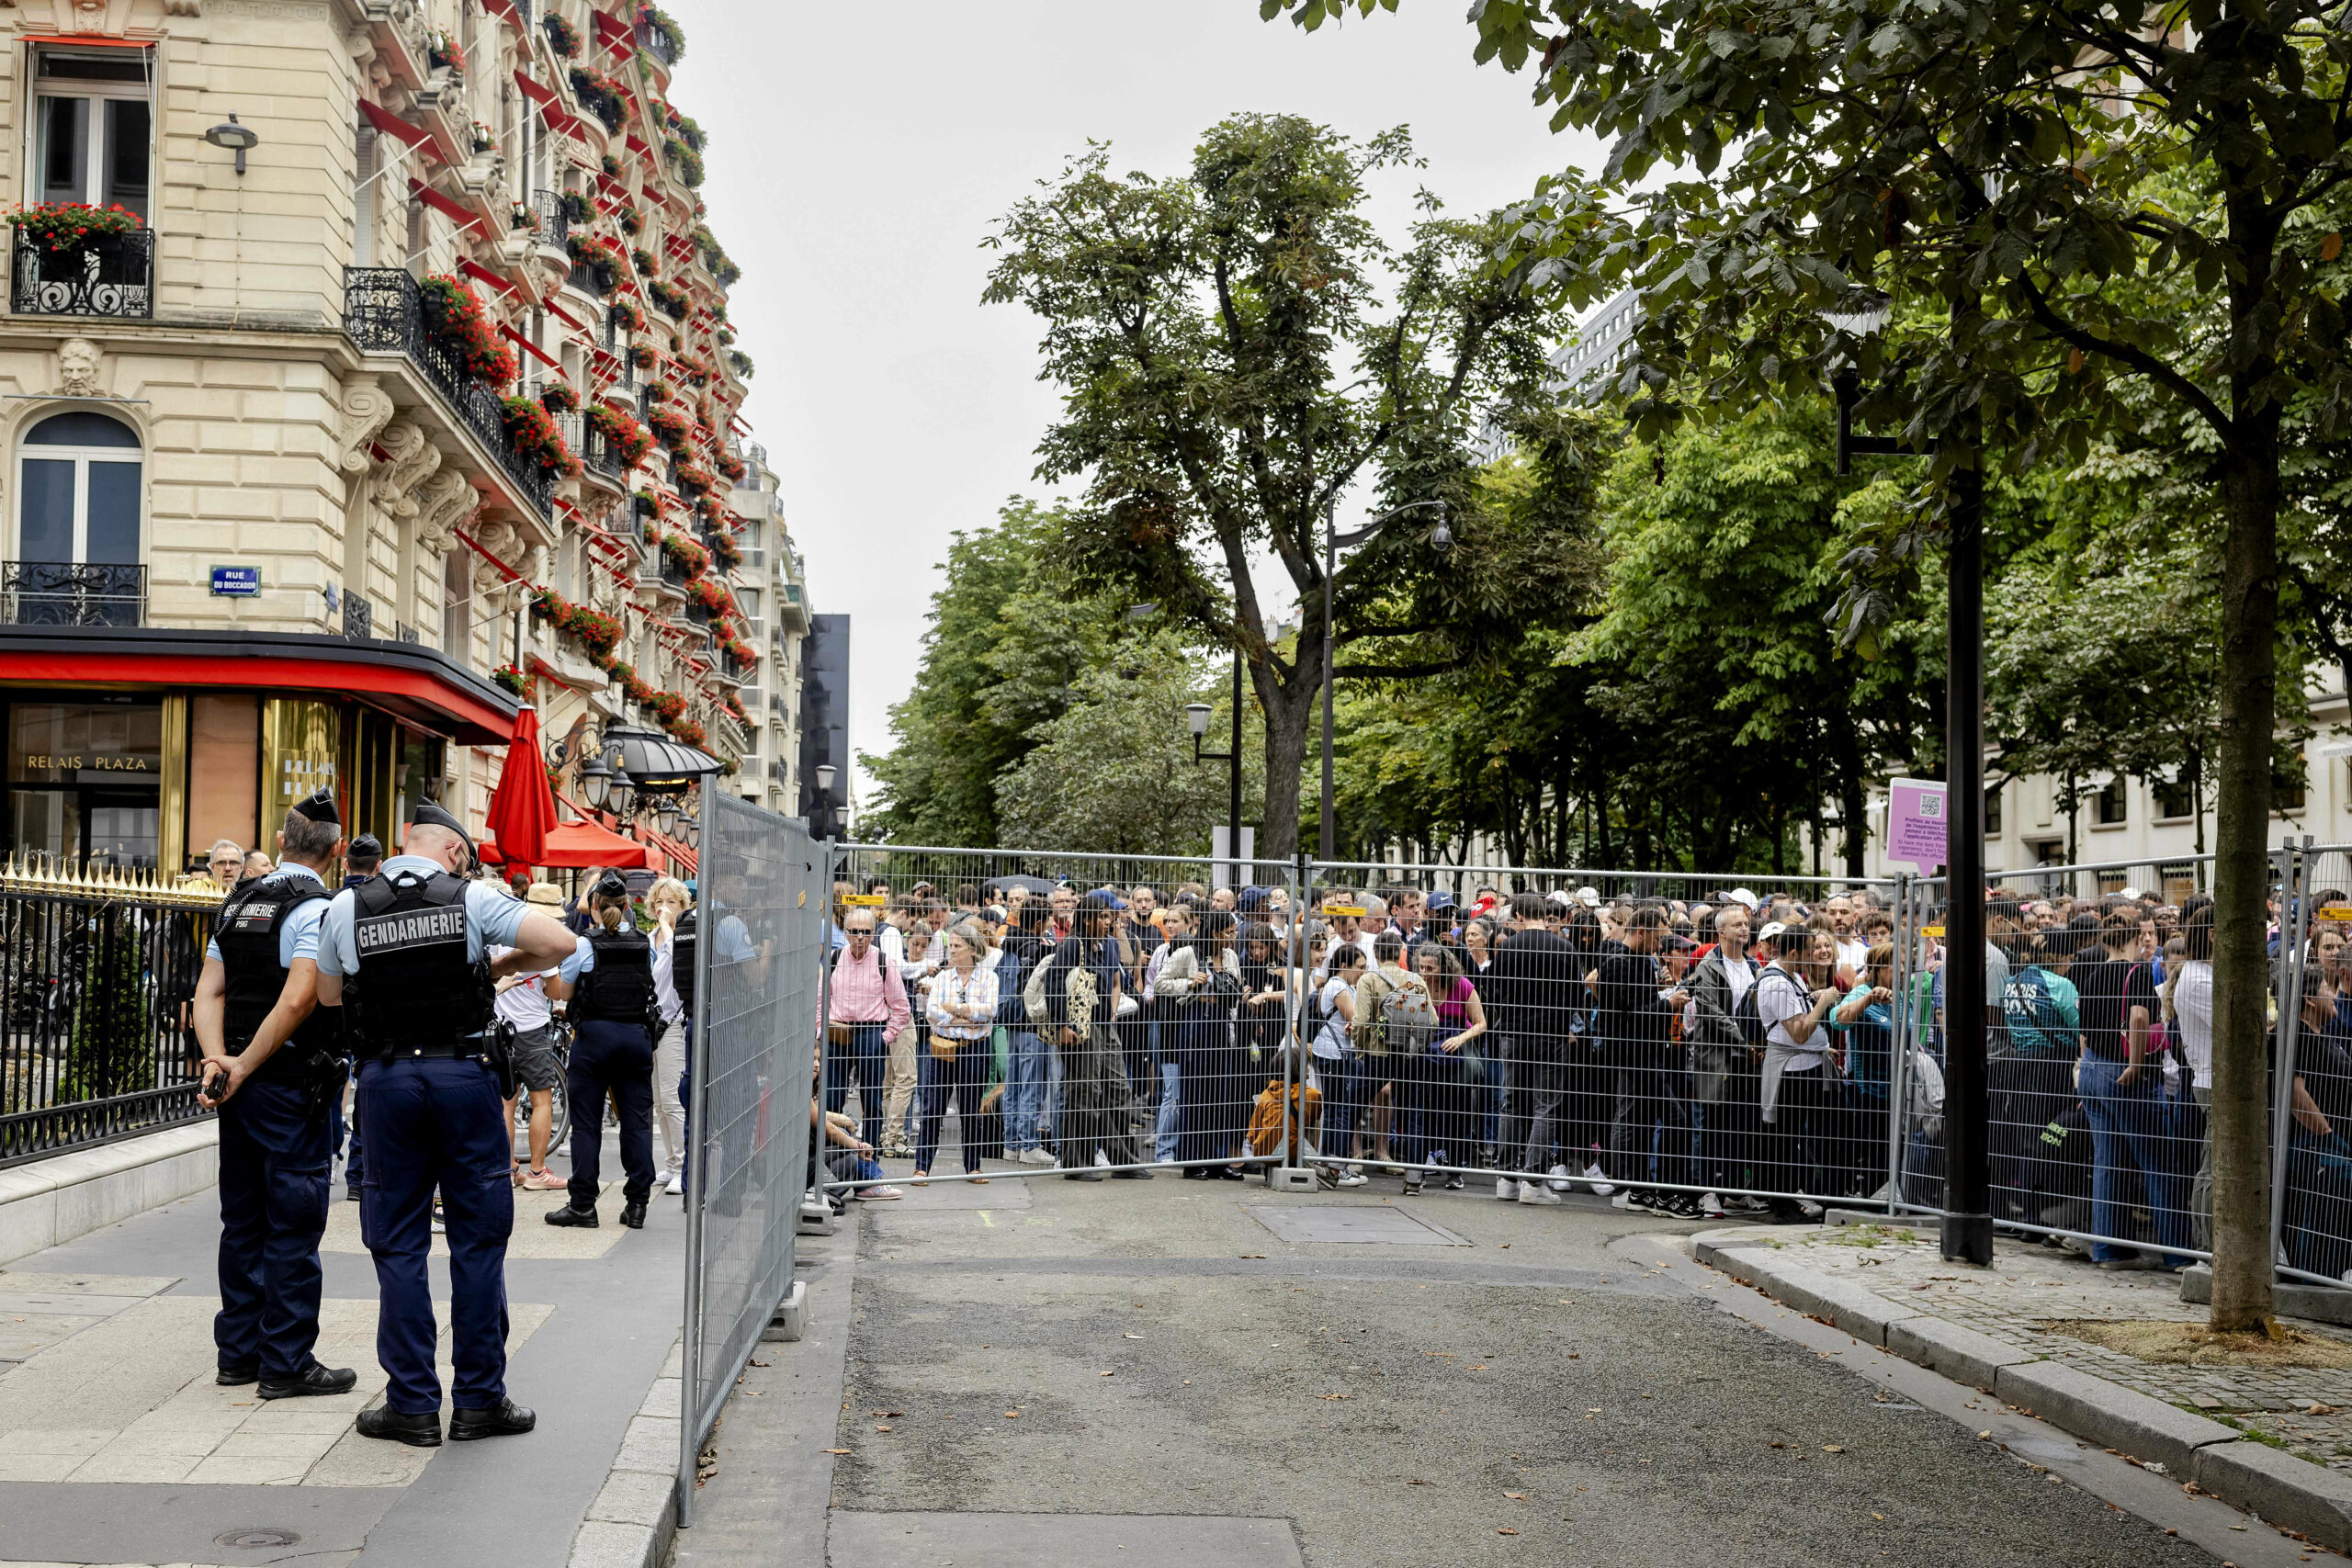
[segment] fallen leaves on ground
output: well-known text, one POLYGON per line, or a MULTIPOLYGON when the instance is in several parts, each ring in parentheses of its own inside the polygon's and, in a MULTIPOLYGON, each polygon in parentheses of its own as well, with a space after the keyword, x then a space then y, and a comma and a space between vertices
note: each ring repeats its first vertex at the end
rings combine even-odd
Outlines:
POLYGON ((853 1451, 846 1448, 830 1448, 820 1450, 829 1454, 839 1455, 845 1455, 853 1451))
POLYGON ((1520 1533, 1516 1529, 1506 1527, 1498 1527, 1497 1533, 1505 1536, 1515 1536, 1520 1533))

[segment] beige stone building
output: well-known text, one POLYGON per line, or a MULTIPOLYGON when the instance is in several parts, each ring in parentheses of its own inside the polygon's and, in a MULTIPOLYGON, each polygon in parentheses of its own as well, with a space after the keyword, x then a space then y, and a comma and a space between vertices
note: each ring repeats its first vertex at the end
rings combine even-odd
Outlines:
POLYGON ((17 211, 0 361, 0 682, 9 796, 0 849, 182 867, 222 836, 253 845, 289 798, 333 778, 351 823, 391 839, 416 801, 432 795, 481 821, 521 701, 535 705, 559 795, 576 805, 582 743, 614 721, 660 726, 732 765, 728 788, 790 810, 806 587, 766 469, 746 457, 739 412, 749 367, 724 320, 729 264, 698 198, 701 133, 667 96, 680 38, 659 8, 615 0, 1 0, 0 206, 17 211))

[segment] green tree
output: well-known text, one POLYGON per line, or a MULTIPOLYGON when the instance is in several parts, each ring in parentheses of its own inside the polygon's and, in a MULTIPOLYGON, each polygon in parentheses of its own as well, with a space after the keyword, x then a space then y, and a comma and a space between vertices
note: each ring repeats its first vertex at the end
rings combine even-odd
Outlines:
MULTIPOLYGON (((1211 735, 1229 734, 1230 688, 1168 634, 1134 637, 1079 677, 1069 709, 1035 727, 1034 749, 996 780, 998 815, 1004 848, 1079 849, 1111 855, 1170 854, 1207 856, 1213 826, 1225 821, 1230 806, 1227 767, 1196 762, 1183 708, 1193 701, 1212 704, 1211 735)), ((1245 769, 1254 757, 1253 728, 1244 717, 1245 769)), ((1254 805, 1245 772, 1245 814, 1254 805)))
MULTIPOLYGON (((1539 72, 1538 101, 1611 143, 1601 191, 1573 176, 1533 218, 1529 274, 1584 293, 1630 271, 1643 290, 1644 323, 1626 382, 1646 421, 1670 420, 1684 395, 1741 408, 1759 393, 1809 393, 1837 357, 1850 355, 1872 390, 1862 410, 1936 450, 1937 486, 1917 521, 1972 520, 1985 454, 2022 467, 2115 434, 2196 465, 2222 517, 2218 674, 2215 1062, 2211 1120, 2215 1185, 2214 1326, 2244 1330, 2270 1324, 2265 931, 2288 410, 2307 406, 2320 438, 2332 435, 2346 400, 2342 243, 2324 208, 2352 177, 2352 46, 2338 0, 2285 0, 2256 9, 2193 0, 2151 11, 2097 0, 1960 0, 1928 8, 1886 0, 1680 0, 1598 9, 1579 0, 1489 0, 1473 10, 1478 57, 1539 72), (1819 310, 1852 301, 1856 279, 1881 286, 1905 306, 1883 341, 1829 333, 1819 310)), ((1295 0, 1300 20, 1340 13, 1346 0, 1295 0)))
POLYGON ((1363 215, 1367 175, 1411 159, 1401 130, 1360 143, 1297 118, 1245 114, 1210 129, 1183 175, 1116 175, 1097 146, 1008 215, 989 243, 1002 251, 985 298, 1024 304, 1045 321, 1044 373, 1066 389, 1062 414, 1040 443, 1039 478, 1087 481, 1065 537, 1066 557, 1080 587, 1156 603, 1200 638, 1242 653, 1266 728, 1264 854, 1287 855, 1296 843, 1299 785, 1320 683, 1324 539, 1340 499, 1364 480, 1387 506, 1431 499, 1451 502, 1455 549, 1442 557, 1428 525, 1396 527, 1343 562, 1334 580, 1340 678, 1407 680, 1453 668, 1516 640, 1523 619, 1567 595, 1562 543, 1474 505, 1481 428, 1490 412, 1543 407, 1556 309, 1486 265, 1507 233, 1497 220, 1464 223, 1438 217, 1433 197, 1403 252, 1391 251, 1363 215), (1295 640, 1281 637, 1272 617, 1295 603, 1302 619, 1295 640))

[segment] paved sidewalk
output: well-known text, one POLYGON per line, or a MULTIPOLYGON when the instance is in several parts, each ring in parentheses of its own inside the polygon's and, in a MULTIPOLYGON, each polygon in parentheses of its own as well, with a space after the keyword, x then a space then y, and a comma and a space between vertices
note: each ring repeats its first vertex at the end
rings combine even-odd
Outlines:
MULTIPOLYGON (((1896 1307, 1944 1319, 2011 1347, 2234 1427, 2318 1463, 2352 1473, 2352 1369, 2209 1367, 2159 1364, 2048 1329, 2052 1322, 2135 1320, 2204 1323, 2207 1309, 2180 1301, 2178 1277, 2156 1272, 2104 1272, 2075 1254, 2037 1244, 1998 1240, 1993 1268, 1982 1270, 1944 1261, 1935 1232, 1869 1225, 1816 1230, 1758 1229, 1736 1245, 1771 1251, 1775 1265, 1788 1264, 1866 1288, 1896 1307)), ((2352 1331, 2298 1320, 2298 1329, 2352 1345, 2352 1331)))
MULTIPOLYGON (((356 1391, 339 1398, 260 1402, 252 1387, 220 1388, 213 1382, 218 1196, 211 1190, 15 1262, 0 1279, 0 1563, 212 1564, 277 1562, 564 1565, 584 1519, 601 1517, 599 1497, 673 1349, 681 1324, 684 1217, 677 1199, 658 1200, 642 1233, 617 1225, 618 1193, 607 1191, 599 1230, 556 1230, 540 1219, 564 1194, 519 1192, 508 1265, 510 1393, 539 1413, 537 1431, 524 1438, 424 1450, 357 1438, 352 1417, 379 1397, 386 1379, 374 1356, 378 1300, 373 1265, 357 1237, 357 1210, 338 1187, 324 1241, 321 1360, 359 1371, 356 1391)), ((447 1248, 436 1237, 432 1266, 445 1385, 448 1378, 447 1248)))

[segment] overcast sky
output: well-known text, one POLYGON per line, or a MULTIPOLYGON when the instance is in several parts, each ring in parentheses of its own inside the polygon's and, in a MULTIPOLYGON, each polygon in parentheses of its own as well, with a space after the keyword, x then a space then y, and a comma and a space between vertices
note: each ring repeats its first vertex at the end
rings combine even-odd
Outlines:
POLYGON ((1201 130, 1237 111, 1296 112, 1360 137, 1408 123, 1427 168, 1382 175, 1374 214, 1386 235, 1401 241, 1419 184, 1464 215, 1526 196, 1540 175, 1576 162, 1584 144, 1549 135, 1523 76, 1474 66, 1463 0, 1404 0, 1399 13, 1304 36, 1285 20, 1261 23, 1255 0, 1001 0, 848 6, 807 0, 665 0, 689 38, 671 96, 709 131, 708 223, 743 271, 729 312, 757 367, 746 415, 778 474, 790 530, 808 557, 813 608, 853 616, 850 741, 860 752, 888 750, 888 710, 914 680, 924 616, 952 530, 985 526, 1009 494, 1043 492, 1032 477, 1035 446, 1057 410, 1057 389, 1036 380, 1039 322, 1017 306, 981 306, 991 223, 1091 139, 1112 142, 1114 168, 1181 172, 1201 130))

